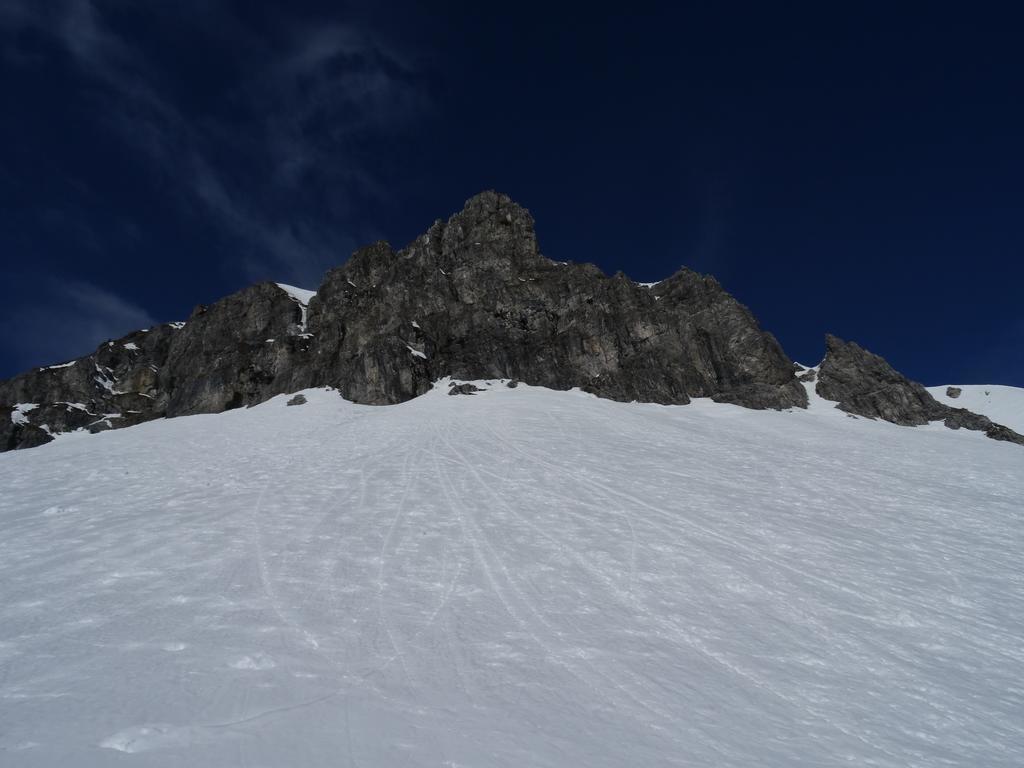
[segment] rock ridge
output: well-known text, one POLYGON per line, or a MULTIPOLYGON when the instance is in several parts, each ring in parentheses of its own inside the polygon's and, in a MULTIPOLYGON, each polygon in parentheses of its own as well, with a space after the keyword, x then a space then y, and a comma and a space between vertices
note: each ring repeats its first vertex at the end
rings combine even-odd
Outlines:
POLYGON ((986 417, 963 408, 955 408, 938 402, 922 385, 907 378, 894 369, 885 359, 868 351, 856 344, 829 334, 826 338, 826 355, 818 370, 816 392, 819 396, 837 403, 836 407, 849 413, 870 418, 877 418, 904 426, 917 426, 941 420, 950 429, 964 428, 984 432, 989 438, 1024 445, 1024 437, 1007 427, 995 423, 986 417))
MULTIPOLYGON (((499 192, 478 193, 446 221, 439 220, 398 252, 383 240, 357 250, 344 264, 328 271, 313 297, 270 282, 250 286, 211 305, 197 307, 186 322, 166 324, 106 342, 90 355, 59 365, 36 369, 0 383, 0 451, 43 444, 59 432, 80 429, 100 431, 159 418, 230 410, 310 387, 329 386, 353 402, 381 405, 403 402, 427 392, 438 379, 506 379, 563 390, 576 387, 611 400, 682 404, 697 396, 756 409, 806 407, 808 397, 794 365, 771 334, 761 329, 753 315, 714 279, 685 268, 656 284, 637 284, 621 273, 609 276, 591 264, 552 261, 541 254, 530 212, 499 192)), ((849 367, 841 356, 824 387, 849 407, 906 423, 935 410, 915 389, 903 387, 918 406, 873 399, 856 383, 891 375, 876 363, 854 366, 855 381, 844 378, 849 367)), ((966 416, 953 417, 961 426, 976 423, 966 416)))

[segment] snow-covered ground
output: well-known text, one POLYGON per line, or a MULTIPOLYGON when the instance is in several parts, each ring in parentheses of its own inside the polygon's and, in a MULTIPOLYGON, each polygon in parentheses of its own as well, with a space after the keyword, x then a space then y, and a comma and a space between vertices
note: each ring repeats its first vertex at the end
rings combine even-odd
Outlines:
POLYGON ((324 390, 307 391, 307 405, 286 408, 284 396, 252 409, 174 419, 96 435, 68 435, 40 449, 0 454, 0 766, 900 766, 1021 766, 1024 759, 1024 448, 937 426, 909 429, 849 417, 817 400, 807 412, 756 412, 699 401, 684 407, 626 404, 496 382, 480 395, 448 397, 444 387, 399 407, 357 407, 324 390))
MULTIPOLYGON (((313 297, 316 295, 316 291, 312 290, 298 288, 293 286, 281 283, 276 283, 277 287, 286 292, 300 307, 300 321, 298 325, 299 331, 305 335, 307 328, 308 306, 313 297)), ((267 341, 274 341, 272 338, 267 341)))
POLYGON ((1002 385, 955 385, 962 389, 962 393, 956 398, 951 398, 946 395, 947 385, 927 388, 934 398, 940 402, 955 407, 964 408, 988 416, 991 420, 1024 434, 1024 389, 1002 385))

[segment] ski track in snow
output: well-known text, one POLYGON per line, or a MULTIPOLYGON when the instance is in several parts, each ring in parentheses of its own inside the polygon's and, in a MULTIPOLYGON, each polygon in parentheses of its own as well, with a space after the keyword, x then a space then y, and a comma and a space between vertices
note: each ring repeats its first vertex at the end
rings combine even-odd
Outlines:
POLYGON ((911 429, 849 417, 816 398, 807 412, 765 413, 700 401, 681 407, 612 403, 583 394, 495 384, 470 397, 448 397, 443 381, 435 391, 403 405, 383 408, 348 404, 331 391, 310 390, 302 407, 284 407, 285 396, 251 409, 162 421, 97 435, 67 435, 42 448, 0 455, 0 766, 329 766, 832 766, 1018 766, 1024 763, 1024 568, 1024 449, 936 426, 911 429))

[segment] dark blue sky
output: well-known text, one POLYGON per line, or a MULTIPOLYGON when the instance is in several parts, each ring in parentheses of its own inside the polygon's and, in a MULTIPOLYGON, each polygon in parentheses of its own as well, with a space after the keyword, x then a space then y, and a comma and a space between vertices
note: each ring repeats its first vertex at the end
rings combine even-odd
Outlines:
POLYGON ((1020 43, 1021 18, 975 6, 831 4, 630 4, 621 12, 601 10, 601 4, 385 3, 136 2, 4 0, 0 4, 0 242, 5 278, 0 289, 0 376, 88 352, 102 340, 154 322, 181 319, 193 308, 263 278, 315 287, 324 270, 343 261, 355 247, 380 237, 402 245, 483 188, 503 190, 533 212, 544 254, 558 260, 590 261, 646 282, 663 278, 683 264, 715 275, 775 333, 792 358, 813 364, 821 357, 826 331, 857 340, 924 383, 1024 383, 1024 48, 1020 43))

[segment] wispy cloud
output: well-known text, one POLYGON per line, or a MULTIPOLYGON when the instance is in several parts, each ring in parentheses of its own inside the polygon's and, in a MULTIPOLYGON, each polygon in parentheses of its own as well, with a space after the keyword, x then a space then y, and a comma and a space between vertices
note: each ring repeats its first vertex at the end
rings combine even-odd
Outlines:
MULTIPOLYGON (((283 14, 257 28, 238 16, 230 3, 188 0, 172 3, 137 4, 110 0, 5 0, 0 3, 0 62, 23 70, 59 65, 72 74, 77 97, 92 105, 90 119, 119 142, 127 159, 153 176, 154 206, 172 204, 168 215, 215 238, 207 248, 223 255, 215 268, 223 282, 238 286, 265 278, 316 287, 325 270, 342 262, 358 245, 381 236, 364 210, 387 199, 388 181, 375 164, 383 152, 367 150, 367 143, 393 140, 431 111, 417 84, 415 62, 354 20, 325 22, 283 14), (197 106, 187 78, 204 78, 204 71, 188 71, 181 52, 194 45, 221 60, 211 68, 214 98, 197 106)), ((37 282, 32 298, 9 303, 0 317, 6 355, 22 365, 35 365, 87 352, 105 339, 154 322, 146 310, 102 287, 103 276, 88 275, 90 282, 76 282, 37 282)), ((90 236, 76 239, 94 254, 115 234, 101 229, 98 222, 81 221, 82 210, 33 211, 74 223, 90 236)), ((139 249, 145 249, 145 225, 136 226, 139 249)), ((130 220, 131 207, 115 214, 130 220)), ((69 177, 67 188, 83 182, 69 177)))
POLYGON ((358 201, 383 198, 387 184, 360 149, 362 141, 405 131, 430 108, 414 82, 414 67, 409 59, 354 23, 283 25, 275 38, 254 34, 221 3, 174 11, 160 5, 134 13, 165 25, 171 15, 180 35, 213 36, 237 54, 234 80, 224 83, 224 99, 232 108, 199 116, 182 105, 180 95, 167 86, 162 62, 119 32, 112 22, 125 5, 91 0, 68 0, 59 5, 11 0, 0 14, 0 27, 34 30, 63 50, 94 90, 102 119, 175 190, 181 205, 211 222, 221 234, 232 257, 225 269, 238 273, 239 281, 273 276, 303 284, 316 284, 325 269, 343 260, 360 240, 378 234, 358 216, 358 201))
POLYGON ((105 289, 87 282, 75 281, 41 286, 41 292, 46 298, 46 302, 28 304, 16 315, 9 316, 0 322, 0 330, 18 365, 23 368, 51 363, 87 354, 104 340, 119 337, 134 330, 152 326, 157 322, 146 310, 130 301, 105 289))

